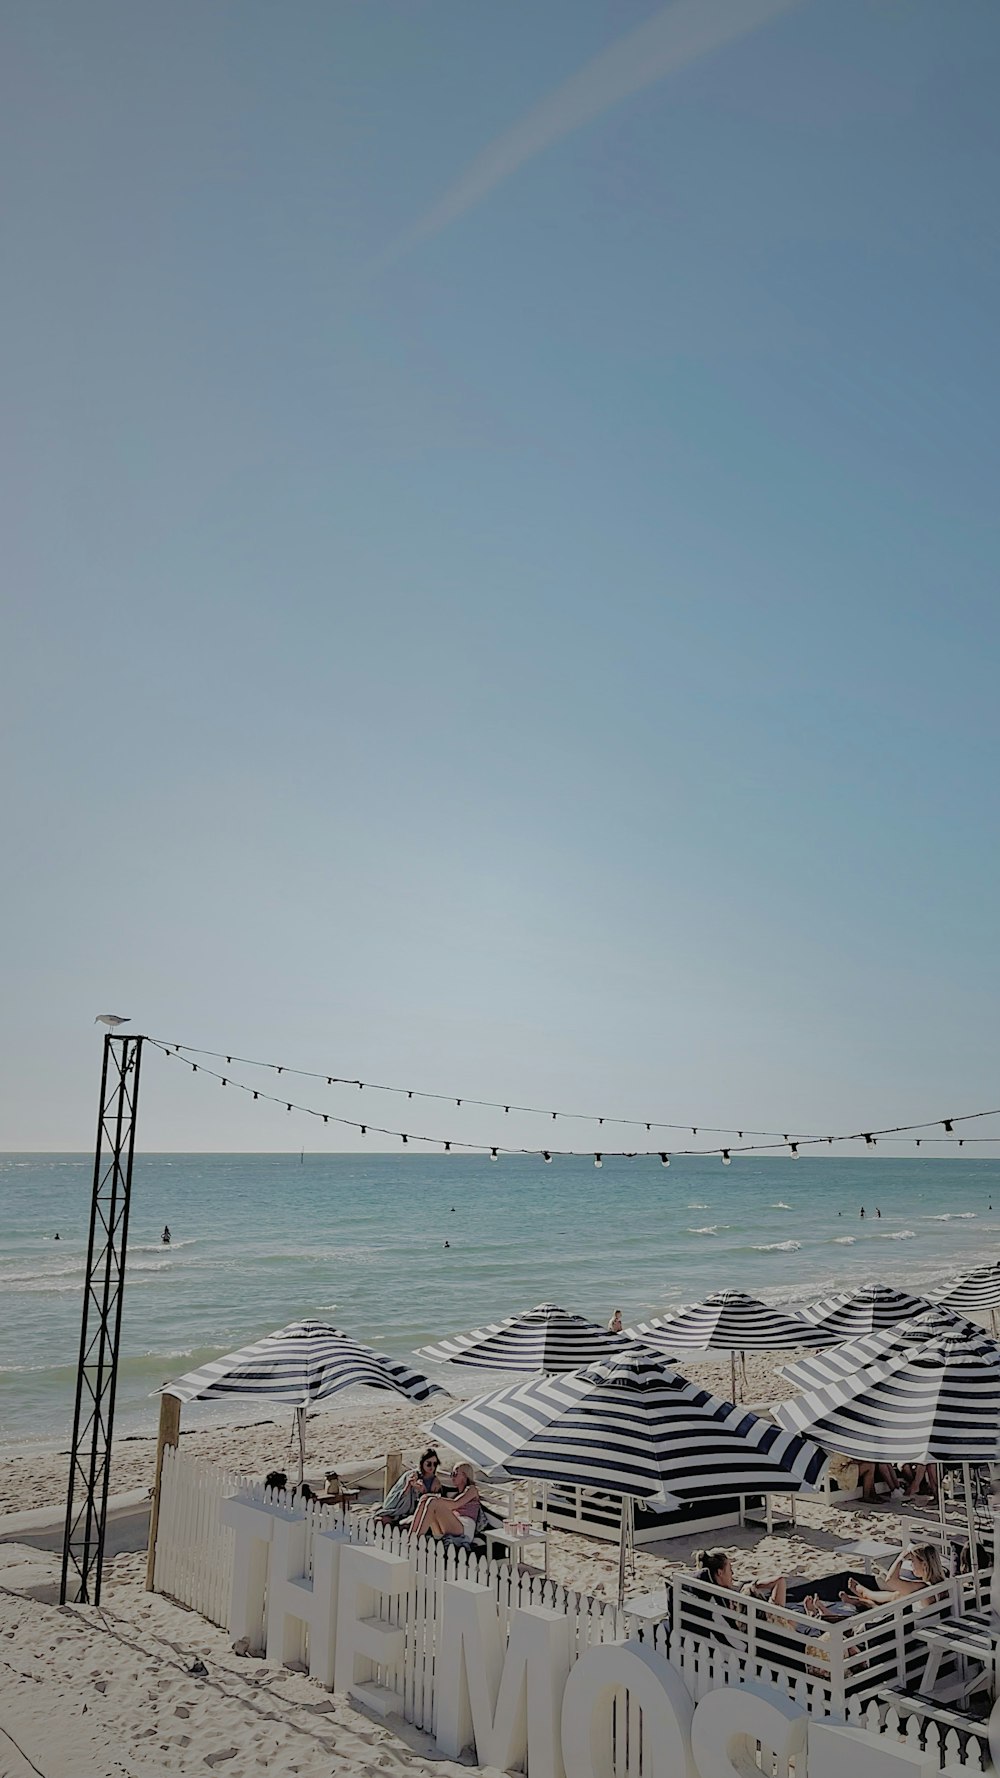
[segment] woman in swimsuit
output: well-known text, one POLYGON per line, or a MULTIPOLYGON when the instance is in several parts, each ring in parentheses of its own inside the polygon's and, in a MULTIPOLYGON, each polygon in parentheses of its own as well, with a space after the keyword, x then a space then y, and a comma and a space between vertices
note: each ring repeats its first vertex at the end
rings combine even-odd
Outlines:
POLYGON ((468 1544, 472 1543, 479 1514, 480 1498, 474 1481, 471 1467, 465 1464, 457 1464, 452 1473, 452 1483, 457 1492, 449 1499, 427 1494, 418 1504, 411 1526, 411 1536, 429 1535, 438 1538, 449 1536, 456 1537, 468 1544))

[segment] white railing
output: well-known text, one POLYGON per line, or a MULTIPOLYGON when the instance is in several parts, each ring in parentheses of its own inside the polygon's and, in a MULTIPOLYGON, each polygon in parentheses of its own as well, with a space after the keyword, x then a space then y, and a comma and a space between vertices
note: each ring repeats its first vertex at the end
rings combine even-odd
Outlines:
MULTIPOLYGON (((813 1717, 843 1720, 876 1736, 900 1737, 925 1751, 949 1773, 991 1771, 985 1730, 948 1728, 897 1709, 877 1695, 886 1687, 918 1682, 927 1651, 916 1632, 936 1615, 951 1615, 971 1602, 971 1577, 962 1576, 840 1622, 805 1626, 802 1611, 739 1595, 678 1575, 670 1582, 671 1621, 651 1625, 606 1601, 432 1540, 411 1541, 406 1533, 336 1507, 312 1504, 301 1512, 311 1533, 339 1529, 353 1541, 409 1558, 411 1577, 401 1618, 406 1632, 402 1663, 378 1676, 399 1697, 404 1720, 430 1732, 434 1726, 436 1658, 444 1580, 460 1578, 488 1586, 496 1598, 505 1635, 515 1608, 541 1605, 569 1618, 572 1662, 591 1646, 637 1637, 675 1664, 695 1701, 716 1688, 754 1678, 777 1688, 813 1717)), ((258 1481, 219 1470, 168 1447, 164 1454, 153 1586, 222 1628, 228 1628, 233 1575, 234 1533, 221 1523, 220 1504, 233 1496, 262 1506, 279 1499, 258 1481)), ((615 1713, 614 1778, 641 1778, 641 1717, 626 1694, 615 1713)), ((308 1565, 311 1574, 312 1535, 307 1535, 308 1565)))

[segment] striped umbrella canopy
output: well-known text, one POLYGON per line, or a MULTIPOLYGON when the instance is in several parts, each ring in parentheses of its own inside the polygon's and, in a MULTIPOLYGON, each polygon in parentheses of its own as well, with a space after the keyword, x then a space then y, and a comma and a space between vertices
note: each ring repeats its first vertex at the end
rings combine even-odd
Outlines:
POLYGON ((635 1349, 571 1374, 518 1384, 457 1405, 434 1422, 430 1431, 480 1466, 512 1476, 559 1482, 667 1504, 766 1491, 797 1492, 813 1488, 822 1476, 827 1457, 815 1445, 796 1434, 790 1436, 772 1422, 722 1400, 669 1369, 660 1357, 635 1349))
POLYGON ((554 1305, 542 1304, 520 1314, 417 1350, 417 1355, 425 1359, 444 1360, 483 1369, 556 1373, 569 1372, 627 1349, 630 1343, 623 1334, 610 1334, 596 1324, 554 1305))
POLYGON ((1000 1262, 994 1262, 975 1269, 957 1280, 943 1292, 935 1294, 935 1300, 943 1306, 960 1311, 976 1311, 993 1310, 1000 1306, 1000 1262))
POLYGON ((778 1405, 774 1416, 785 1430, 811 1436, 830 1449, 863 1462, 967 1463, 1000 1461, 1000 1349, 979 1329, 975 1335, 943 1334, 917 1348, 895 1353, 874 1364, 778 1405))
POLYGON ((306 1408, 344 1389, 358 1385, 391 1390, 417 1402, 447 1391, 398 1360, 377 1352, 329 1324, 305 1321, 291 1324, 250 1345, 211 1362, 164 1385, 159 1393, 170 1394, 183 1401, 228 1397, 251 1398, 288 1403, 297 1410, 301 1482, 304 1462, 304 1424, 306 1408))
POLYGON ((826 1344, 837 1344, 858 1338, 908 1319, 932 1306, 927 1298, 916 1296, 897 1288, 879 1284, 869 1284, 823 1299, 808 1306, 799 1312, 803 1321, 813 1326, 826 1337, 826 1344))
POLYGON ((628 1336, 645 1344, 674 1350, 691 1349, 705 1350, 756 1351, 798 1348, 810 1344, 818 1344, 821 1337, 795 1316, 769 1306, 749 1294, 733 1290, 726 1290, 710 1296, 703 1301, 639 1324, 627 1330, 628 1336))
POLYGON ((771 1422, 718 1399, 667 1368, 662 1359, 635 1348, 572 1374, 544 1378, 496 1391, 459 1406, 432 1423, 432 1433, 483 1467, 512 1476, 598 1489, 622 1497, 618 1598, 622 1602, 635 1498, 670 1507, 688 1501, 767 1491, 800 1492, 817 1486, 828 1459, 813 1443, 793 1434, 790 1438, 771 1422))
POLYGON ((885 1358, 920 1347, 936 1337, 953 1333, 965 1336, 982 1336, 982 1329, 954 1312, 937 1305, 920 1315, 854 1341, 809 1354, 792 1363, 778 1367, 779 1375, 799 1389, 814 1388, 869 1367, 885 1358))

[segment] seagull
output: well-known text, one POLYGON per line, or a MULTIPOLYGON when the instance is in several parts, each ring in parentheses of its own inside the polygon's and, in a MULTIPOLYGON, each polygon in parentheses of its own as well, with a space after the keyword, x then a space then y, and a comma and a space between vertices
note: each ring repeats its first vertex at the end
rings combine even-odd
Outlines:
POLYGON ((126 1023, 131 1022, 129 1018, 107 1013, 96 1017, 94 1022, 99 1023, 107 1027, 110 1031, 114 1031, 117 1027, 126 1023))

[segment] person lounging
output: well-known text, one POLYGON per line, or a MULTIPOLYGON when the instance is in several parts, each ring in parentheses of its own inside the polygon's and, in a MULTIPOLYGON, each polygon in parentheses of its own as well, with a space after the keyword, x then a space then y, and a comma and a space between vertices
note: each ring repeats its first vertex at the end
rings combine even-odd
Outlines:
POLYGON ((851 1579, 848 1590, 841 1593, 842 1602, 862 1610, 884 1604, 939 1583, 946 1578, 940 1551, 934 1544, 921 1544, 900 1552, 887 1573, 884 1588, 870 1589, 855 1579, 851 1579), (904 1577, 901 1572, 904 1563, 908 1563, 912 1577, 904 1577))
POLYGON ((705 1551, 699 1555, 700 1567, 698 1579, 704 1583, 746 1593, 755 1598, 769 1601, 777 1606, 784 1606, 786 1602, 786 1581, 784 1576, 779 1576, 772 1580, 763 1580, 741 1584, 736 1581, 729 1555, 723 1550, 705 1551))
POLYGON ((438 1475, 440 1461, 436 1450, 428 1448, 420 1458, 417 1468, 410 1472, 404 1472, 390 1490, 375 1516, 375 1522, 396 1527, 412 1517, 421 1501, 428 1495, 440 1495, 438 1475))
POLYGON ((419 1502, 410 1528, 412 1537, 430 1535, 437 1539, 448 1538, 469 1547, 474 1539, 480 1508, 480 1496, 475 1483, 471 1466, 460 1462, 453 1470, 451 1480, 455 1493, 447 1499, 428 1494, 419 1502))

